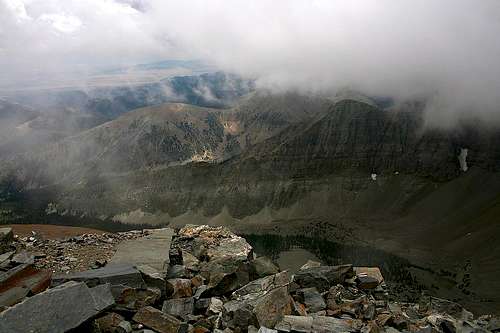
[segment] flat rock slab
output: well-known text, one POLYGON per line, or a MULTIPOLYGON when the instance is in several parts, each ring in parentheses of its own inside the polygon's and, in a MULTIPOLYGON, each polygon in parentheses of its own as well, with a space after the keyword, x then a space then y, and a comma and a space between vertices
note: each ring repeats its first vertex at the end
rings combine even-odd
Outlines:
POLYGON ((46 333, 62 333, 77 327, 85 321, 104 311, 108 308, 114 305, 114 300, 111 294, 110 285, 105 285, 90 289, 84 283, 72 282, 68 283, 41 293, 32 297, 26 299, 22 302, 0 313, 0 332, 5 333, 25 333, 29 332, 46 333))
POLYGON ((146 286, 141 274, 135 267, 129 264, 111 264, 102 268, 69 274, 59 275, 52 279, 52 285, 58 285, 70 281, 78 281, 85 282, 92 287, 100 284, 109 283, 112 285, 123 285, 135 288, 145 288, 146 286))
POLYGON ((7 279, 0 279, 0 308, 13 305, 21 301, 29 294, 36 294, 42 292, 50 286, 51 272, 44 270, 39 270, 28 264, 24 264, 16 267, 10 270, 11 274, 6 274, 7 279))
POLYGON ((166 272, 169 262, 169 253, 172 237, 174 232, 173 229, 167 228, 152 230, 150 234, 141 238, 131 240, 127 240, 119 244, 116 252, 109 262, 114 263, 125 263, 137 266, 142 265, 147 265, 152 267, 161 272, 166 272))

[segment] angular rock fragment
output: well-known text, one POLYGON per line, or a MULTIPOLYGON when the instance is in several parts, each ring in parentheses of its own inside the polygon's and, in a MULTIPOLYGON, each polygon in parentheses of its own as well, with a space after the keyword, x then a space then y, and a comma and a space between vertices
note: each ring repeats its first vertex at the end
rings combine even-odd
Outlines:
POLYGON ((288 292, 287 284, 289 280, 286 271, 272 276, 266 277, 252 282, 233 293, 233 300, 224 304, 224 317, 230 328, 241 328, 253 325, 269 327, 273 327, 283 316, 291 313, 292 309, 292 300, 288 292))
POLYGON ((323 292, 327 290, 334 285, 344 283, 346 279, 353 277, 354 273, 351 265, 342 265, 340 266, 325 266, 313 267, 301 270, 294 275, 294 281, 303 288, 307 288, 314 287, 318 289, 318 291, 323 292))
POLYGON ((148 306, 141 309, 134 315, 133 320, 136 322, 143 324, 143 325, 156 331, 159 333, 177 333, 181 325, 181 321, 174 317, 152 307, 148 306))
POLYGON ((50 284, 51 273, 49 271, 36 269, 31 264, 24 264, 15 267, 0 276, 0 307, 4 307, 11 306, 23 300, 26 296, 38 294, 48 288, 50 284))
POLYGON ((114 333, 117 328, 120 324, 121 322, 125 320, 125 318, 118 314, 114 312, 106 314, 106 315, 95 320, 100 332, 105 333, 114 333))
POLYGON ((275 327, 278 331, 287 332, 312 332, 313 318, 309 316, 303 317, 305 316, 292 316, 288 315, 283 317, 283 318, 275 327))
POLYGON ((169 251, 169 260, 171 265, 183 265, 183 257, 181 249, 178 247, 172 246, 169 251))
POLYGON ((321 294, 317 290, 316 288, 306 288, 298 291, 297 294, 301 299, 301 300, 306 307, 309 313, 313 313, 321 311, 326 308, 326 304, 321 294))
POLYGON ((15 253, 15 251, 9 251, 2 254, 0 254, 0 268, 3 268, 8 266, 9 264, 10 266, 10 260, 15 253))
POLYGON ((250 281, 249 274, 249 267, 248 263, 253 259, 253 251, 251 246, 241 237, 237 236, 226 228, 222 227, 196 226, 189 225, 182 228, 179 232, 179 237, 174 240, 177 246, 182 249, 183 253, 188 253, 194 256, 196 260, 191 259, 188 264, 195 270, 199 269, 203 277, 208 281, 207 285, 211 294, 217 296, 229 293, 246 284, 250 281))
POLYGON ((356 277, 363 275, 368 276, 374 278, 378 281, 378 284, 381 284, 384 280, 383 276, 379 268, 377 267, 354 267, 353 269, 355 273, 356 277))
POLYGON ((420 301, 422 305, 422 310, 427 310, 425 311, 432 312, 445 313, 451 316, 456 317, 461 317, 464 309, 460 304, 447 300, 435 297, 422 297, 420 301))
POLYGON ((264 327, 260 327, 258 331, 258 333, 276 333, 279 331, 272 329, 271 329, 264 327))
POLYGON ((209 291, 209 293, 215 296, 221 296, 229 293, 247 284, 250 280, 248 263, 235 261, 226 258, 221 260, 215 260, 208 263, 201 269, 201 273, 208 281, 207 287, 209 291))
POLYGON ((286 286, 289 284, 290 280, 287 270, 274 275, 261 278, 253 281, 249 283, 241 288, 232 293, 232 298, 240 298, 250 294, 263 293, 279 287, 286 286))
POLYGON ((302 266, 301 266, 300 270, 305 270, 311 268, 320 267, 321 265, 321 263, 316 261, 310 260, 309 260, 302 266))
POLYGON ((190 315, 194 313, 194 300, 191 296, 187 298, 171 299, 164 301, 162 309, 162 312, 171 315, 184 319, 186 319, 190 315))
POLYGON ((193 297, 196 299, 200 299, 205 293, 208 289, 209 288, 205 285, 200 285, 202 286, 197 287, 195 293, 193 297))
POLYGON ((190 275, 187 269, 184 265, 170 265, 168 268, 167 274, 167 278, 169 279, 180 278, 190 278, 190 275))
POLYGON ((200 266, 200 262, 199 261, 195 256, 190 253, 186 251, 182 251, 183 263, 184 266, 189 270, 195 272, 199 271, 200 266))
POLYGON ((215 297, 213 297, 211 298, 207 308, 207 315, 217 315, 222 312, 223 308, 223 301, 215 297))
POLYGON ((49 333, 62 333, 77 327, 85 321, 95 316, 115 304, 114 303, 109 285, 93 291, 83 283, 73 282, 68 282, 62 285, 26 299, 22 302, 0 313, 0 332, 26 332, 49 333))
POLYGON ((132 288, 125 286, 113 286, 112 289, 117 305, 121 308, 132 310, 137 310, 141 308, 146 306, 153 305, 159 301, 161 297, 161 291, 157 288, 148 288, 144 289, 132 288))
MULTIPOLYGON (((139 270, 146 285, 151 288, 159 288, 162 297, 166 297, 167 293, 167 285, 166 281, 163 276, 159 271, 152 267, 148 265, 140 265, 136 267, 139 270)), ((174 290, 170 290, 167 294, 171 294, 174 290)))
POLYGON ((23 251, 18 253, 12 257, 11 261, 16 264, 34 264, 35 258, 36 257, 32 254, 25 251, 23 251))
POLYGON ((58 285, 68 281, 82 281, 87 283, 91 287, 100 284, 109 283, 112 285, 123 285, 135 288, 147 288, 141 274, 134 266, 126 264, 111 264, 99 269, 98 269, 56 276, 52 280, 52 285, 58 285))
POLYGON ((348 319, 341 319, 323 316, 318 316, 314 317, 313 316, 312 332, 324 333, 329 332, 356 332, 357 330, 352 321, 348 319))
POLYGON ((179 279, 171 279, 167 280, 167 289, 172 290, 172 294, 168 295, 169 297, 174 298, 180 298, 189 297, 193 296, 193 293, 191 285, 191 280, 189 279, 183 279, 177 278, 179 279))
POLYGON ((253 260, 250 264, 250 273, 252 278, 254 279, 276 274, 280 271, 278 266, 273 263, 269 258, 262 256, 264 257, 259 257, 253 260))
POLYGON ((125 321, 120 322, 115 331, 117 333, 131 333, 133 330, 132 326, 130 323, 130 322, 123 320, 125 321))
POLYGON ((372 276, 367 275, 363 273, 356 275, 356 281, 358 288, 366 290, 370 289, 374 289, 378 287, 379 283, 380 283, 378 279, 372 276))
POLYGON ((103 284, 89 289, 89 292, 94 300, 95 306, 99 311, 107 309, 111 306, 115 305, 115 301, 112 293, 110 284, 103 284))
POLYGON ((0 228, 0 254, 2 254, 11 250, 10 246, 14 238, 14 236, 11 228, 7 227, 3 228, 0 228))
POLYGON ((347 319, 341 319, 323 316, 310 316, 306 317, 298 316, 286 316, 274 327, 278 330, 284 332, 312 332, 317 333, 340 332, 353 332, 358 331, 353 326, 352 321, 347 319))

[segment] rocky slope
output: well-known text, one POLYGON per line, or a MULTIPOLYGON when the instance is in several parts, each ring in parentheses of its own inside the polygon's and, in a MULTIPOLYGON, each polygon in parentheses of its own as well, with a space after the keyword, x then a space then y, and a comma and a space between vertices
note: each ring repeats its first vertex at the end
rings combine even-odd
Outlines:
MULTIPOLYGON (((11 333, 34 331, 41 333, 78 332, 106 333, 111 332, 174 333, 225 332, 308 332, 313 333, 334 332, 495 332, 499 330, 499 319, 489 315, 476 317, 457 303, 423 295, 417 303, 401 302, 387 287, 378 267, 324 266, 317 262, 308 261, 294 274, 281 270, 269 258, 257 256, 246 241, 223 227, 185 226, 174 234, 166 261, 169 265, 161 271, 147 265, 101 263, 104 267, 52 276, 50 271, 34 268, 46 259, 40 252, 36 257, 24 251, 15 255, 14 251, 0 254, 0 327, 2 332, 11 333)), ((13 244, 19 247, 27 246, 32 250, 44 251, 48 242, 40 239, 16 240, 8 230, 0 230, 2 251, 8 251, 13 244)), ((97 242, 105 242, 109 235, 87 235, 60 241, 59 248, 78 247, 83 251, 97 242)), ((123 233, 114 238, 144 237, 149 231, 123 233)))

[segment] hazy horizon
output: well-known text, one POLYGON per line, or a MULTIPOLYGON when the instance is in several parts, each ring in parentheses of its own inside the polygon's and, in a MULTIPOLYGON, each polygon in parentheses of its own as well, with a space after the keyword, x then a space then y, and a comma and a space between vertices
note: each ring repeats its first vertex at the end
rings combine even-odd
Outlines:
MULTIPOLYGON (((70 80, 78 83, 104 69, 124 67, 172 59, 201 61, 216 69, 256 79, 257 86, 281 91, 291 89, 305 92, 334 91, 345 87, 372 95, 389 96, 402 99, 425 96, 429 99, 428 114, 436 123, 445 123, 458 114, 472 115, 491 120, 498 120, 500 100, 500 41, 495 34, 500 28, 500 3, 492 0, 477 2, 463 0, 417 1, 362 0, 310 1, 212 1, 188 0, 181 3, 155 0, 90 0, 85 2, 74 0, 0 0, 0 67, 3 73, 0 84, 22 88, 31 82, 70 80)), ((123 82, 134 80, 123 76, 123 82)), ((157 73, 158 78, 170 73, 157 73)))

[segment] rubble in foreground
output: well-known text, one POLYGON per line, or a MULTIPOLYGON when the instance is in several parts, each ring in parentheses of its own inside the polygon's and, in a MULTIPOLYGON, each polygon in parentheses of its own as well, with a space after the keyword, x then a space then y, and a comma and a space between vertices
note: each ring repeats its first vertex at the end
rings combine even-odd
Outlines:
MULTIPOLYGON (((224 227, 186 226, 175 233, 170 249, 168 268, 164 273, 146 265, 108 264, 104 261, 94 269, 68 274, 54 274, 49 270, 37 269, 47 263, 35 254, 27 252, 28 247, 16 250, 16 242, 10 230, 0 229, 0 304, 4 304, 0 317, 0 333, 27 332, 52 333, 63 332, 124 333, 239 332, 360 332, 364 333, 387 332, 500 332, 500 320, 491 316, 474 317, 471 313, 456 303, 432 297, 424 297, 417 303, 389 302, 386 284, 379 269, 375 267, 324 266, 316 262, 307 262, 294 276, 280 269, 266 257, 257 257, 247 242, 224 227)), ((109 239, 139 237, 148 231, 136 231, 109 239)), ((78 239, 75 244, 86 244, 87 239, 100 244, 100 236, 78 239)))

